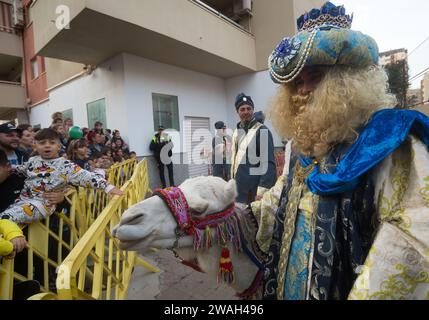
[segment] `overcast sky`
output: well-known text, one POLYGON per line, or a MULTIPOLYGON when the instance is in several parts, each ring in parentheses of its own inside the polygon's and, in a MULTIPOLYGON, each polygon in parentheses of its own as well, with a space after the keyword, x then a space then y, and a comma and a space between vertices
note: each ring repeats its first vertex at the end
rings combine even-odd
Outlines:
MULTIPOLYGON (((387 51, 392 49, 405 48, 412 54, 409 56, 410 78, 429 67, 429 39, 419 48, 413 53, 411 53, 419 44, 429 37, 429 0, 354 0, 330 0, 337 5, 344 5, 348 13, 354 13, 353 29, 363 32, 373 37, 377 42, 381 51, 387 51)), ((411 82, 414 89, 420 86, 421 77, 411 82)))

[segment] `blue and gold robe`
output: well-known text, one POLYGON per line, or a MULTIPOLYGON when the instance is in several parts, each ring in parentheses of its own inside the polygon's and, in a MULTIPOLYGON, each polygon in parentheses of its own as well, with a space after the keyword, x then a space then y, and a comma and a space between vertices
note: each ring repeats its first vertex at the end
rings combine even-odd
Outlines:
POLYGON ((354 145, 338 145, 319 165, 313 165, 292 151, 288 145, 286 175, 279 178, 275 186, 265 193, 262 200, 251 204, 252 210, 259 223, 256 239, 261 249, 267 253, 268 258, 265 262, 263 292, 264 299, 311 300, 346 299, 429 299, 429 118, 414 111, 384 110, 374 116, 354 145), (379 123, 384 123, 387 127, 390 119, 396 124, 389 129, 379 127, 379 123), (411 120, 404 129, 400 124, 411 120))

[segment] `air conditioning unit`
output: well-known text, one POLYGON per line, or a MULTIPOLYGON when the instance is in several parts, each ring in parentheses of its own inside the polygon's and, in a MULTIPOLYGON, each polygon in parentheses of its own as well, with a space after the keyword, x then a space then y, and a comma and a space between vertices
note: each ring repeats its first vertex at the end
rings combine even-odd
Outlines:
POLYGON ((235 14, 239 14, 248 13, 252 11, 252 0, 234 0, 233 5, 233 10, 235 14))
POLYGON ((12 18, 13 26, 16 28, 20 28, 24 27, 25 23, 24 16, 24 9, 22 4, 22 0, 13 0, 12 5, 12 18))

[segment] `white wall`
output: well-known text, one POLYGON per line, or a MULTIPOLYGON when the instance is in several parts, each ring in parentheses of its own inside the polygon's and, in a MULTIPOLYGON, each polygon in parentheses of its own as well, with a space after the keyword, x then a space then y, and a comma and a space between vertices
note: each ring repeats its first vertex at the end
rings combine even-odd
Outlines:
POLYGON ((106 98, 106 118, 107 124, 104 124, 104 128, 119 129, 124 136, 128 137, 128 128, 125 116, 123 78, 123 56, 119 55, 100 65, 91 75, 86 75, 65 84, 50 91, 49 101, 46 102, 31 109, 30 116, 30 123, 34 125, 41 124, 42 128, 50 126, 52 120, 50 115, 57 111, 64 111, 71 108, 73 109, 74 124, 83 127, 88 127, 87 108, 87 104, 96 100, 106 98))
MULTIPOLYGON (((51 123, 51 113, 58 111, 62 111, 73 108, 74 124, 83 127, 88 127, 87 112, 87 103, 103 98, 106 99, 107 128, 120 130, 123 137, 130 145, 130 149, 137 152, 138 156, 152 155, 149 149, 150 140, 154 133, 152 98, 152 93, 159 93, 178 96, 182 149, 176 144, 175 153, 183 151, 183 138, 184 118, 188 116, 197 117, 205 117, 210 119, 210 130, 214 133, 214 122, 219 121, 225 121, 230 129, 234 129, 239 120, 234 107, 235 96, 242 91, 251 96, 256 106, 255 110, 265 110, 269 99, 274 95, 276 87, 270 79, 267 71, 233 78, 227 80, 177 67, 156 62, 129 54, 120 54, 98 67, 91 75, 87 75, 67 83, 50 91, 50 100, 32 109, 30 115, 30 123, 34 125, 39 124, 47 128, 51 123)), ((276 146, 281 146, 281 141, 273 131, 276 146)), ((268 120, 267 125, 271 128, 268 120)))
MULTIPOLYGON (((227 104, 228 116, 227 126, 234 129, 239 121, 239 119, 234 106, 236 95, 242 92, 252 97, 252 99, 255 105, 255 111, 262 111, 266 112, 270 99, 272 99, 276 92, 278 86, 272 82, 268 71, 262 71, 260 72, 236 77, 226 80, 227 104)), ((281 140, 273 128, 268 118, 265 123, 265 124, 272 132, 274 139, 274 144, 277 148, 282 146, 281 140)))
MULTIPOLYGON (((150 155, 149 146, 150 140, 154 133, 152 93, 159 93, 178 96, 178 103, 182 141, 183 147, 183 121, 186 116, 210 118, 210 130, 214 131, 214 122, 227 119, 225 81, 220 78, 156 62, 129 54, 124 54, 125 70, 125 97, 129 131, 130 147, 140 156, 150 155)), ((173 152, 180 152, 180 148, 175 148, 173 152)))

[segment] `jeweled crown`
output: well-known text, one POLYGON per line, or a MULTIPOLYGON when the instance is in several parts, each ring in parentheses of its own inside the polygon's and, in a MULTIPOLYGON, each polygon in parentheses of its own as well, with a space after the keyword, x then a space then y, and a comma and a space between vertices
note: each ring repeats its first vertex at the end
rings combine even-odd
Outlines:
POLYGON ((352 24, 353 19, 353 15, 346 15, 346 9, 342 6, 336 6, 330 2, 326 2, 320 9, 313 9, 309 12, 307 12, 300 17, 297 21, 298 32, 306 30, 310 32, 317 27, 324 26, 333 26, 350 29, 352 24))

